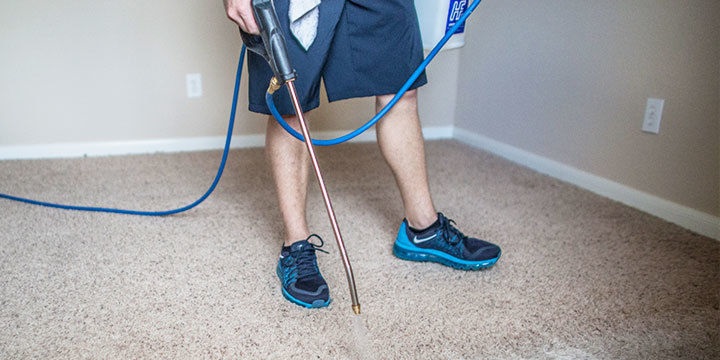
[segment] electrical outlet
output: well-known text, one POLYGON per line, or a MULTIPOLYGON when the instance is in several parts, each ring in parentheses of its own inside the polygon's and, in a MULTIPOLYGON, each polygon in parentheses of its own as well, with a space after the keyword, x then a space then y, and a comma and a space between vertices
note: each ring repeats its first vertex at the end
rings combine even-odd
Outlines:
POLYGON ((642 131, 651 133, 658 134, 661 120, 664 103, 664 99, 648 98, 647 100, 644 118, 642 126, 642 131))
POLYGON ((202 86, 202 78, 200 73, 186 74, 186 90, 188 98, 196 98, 201 97, 203 93, 202 86))

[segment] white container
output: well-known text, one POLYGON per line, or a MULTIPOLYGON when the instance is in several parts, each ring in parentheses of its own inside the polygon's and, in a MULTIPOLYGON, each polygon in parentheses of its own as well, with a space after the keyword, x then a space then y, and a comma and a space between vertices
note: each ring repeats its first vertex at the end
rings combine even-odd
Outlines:
MULTIPOLYGON (((423 43, 424 49, 429 50, 433 49, 440 40, 444 37, 446 33, 457 21, 470 4, 471 0, 415 0, 415 6, 417 11, 423 43)), ((445 50, 464 46, 464 30, 465 24, 462 24, 442 49, 445 50)))

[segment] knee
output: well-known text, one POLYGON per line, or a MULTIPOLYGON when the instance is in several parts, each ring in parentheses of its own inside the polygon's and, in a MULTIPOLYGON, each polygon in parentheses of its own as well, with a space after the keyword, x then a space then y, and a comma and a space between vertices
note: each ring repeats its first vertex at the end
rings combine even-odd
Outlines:
MULTIPOLYGON (((414 104, 417 103, 417 89, 407 90, 403 95, 398 101, 398 103, 414 104)), ((376 105, 379 109, 387 105, 394 98, 396 94, 389 94, 387 95, 380 95, 376 96, 376 105)))
MULTIPOLYGON (((271 115, 267 119, 267 129, 275 131, 284 131, 282 127, 278 121, 271 115)), ((292 128, 299 131, 299 123, 297 117, 293 116, 283 116, 283 120, 292 128)))
MULTIPOLYGON (((284 115, 283 120, 292 128, 298 132, 301 132, 301 128, 299 120, 296 115, 284 115)), ((267 119, 267 125, 268 129, 279 130, 285 131, 276 119, 270 114, 267 119)), ((310 120, 309 112, 305 112, 304 114, 304 118, 309 124, 310 120)))

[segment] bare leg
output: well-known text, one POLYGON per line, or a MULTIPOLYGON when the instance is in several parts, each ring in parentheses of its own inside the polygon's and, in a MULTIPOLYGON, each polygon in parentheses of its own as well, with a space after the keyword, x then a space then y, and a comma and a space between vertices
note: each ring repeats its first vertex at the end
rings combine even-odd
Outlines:
MULTIPOLYGON (((287 133, 271 116, 267 122, 266 141, 266 153, 274 177, 279 207, 282 216, 285 232, 284 244, 288 246, 294 242, 306 239, 310 234, 306 218, 306 206, 309 164, 309 157, 303 142, 299 141, 287 133)), ((285 120, 298 131, 299 125, 296 117, 289 117, 285 120)))
MULTIPOLYGON (((266 151, 275 181, 279 207, 285 229, 284 246, 290 246, 281 250, 277 268, 277 273, 280 279, 284 297, 293 303, 312 308, 326 307, 330 302, 329 288, 318 269, 315 253, 316 245, 297 243, 310 237, 306 217, 306 203, 310 161, 306 144, 289 135, 274 119, 270 118, 267 125, 266 138, 266 151)), ((296 117, 289 117, 285 120, 296 129, 300 128, 296 117)))
MULTIPOLYGON (((417 92, 413 90, 407 92, 376 126, 378 142, 382 153, 393 173, 402 197, 406 218, 410 226, 419 229, 426 228, 437 220, 437 213, 433 204, 429 188, 425 158, 424 144, 417 107, 417 92)), ((376 96, 376 110, 380 110, 392 99, 393 95, 376 96)))

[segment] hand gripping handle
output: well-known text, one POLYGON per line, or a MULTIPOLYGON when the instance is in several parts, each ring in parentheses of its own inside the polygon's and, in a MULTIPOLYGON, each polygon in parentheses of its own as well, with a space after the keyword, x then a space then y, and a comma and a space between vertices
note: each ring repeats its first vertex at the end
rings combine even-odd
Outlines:
POLYGON ((260 30, 260 35, 251 35, 241 30, 241 36, 243 41, 248 49, 264 57, 269 64, 279 85, 296 78, 296 73, 290 62, 288 55, 284 36, 280 27, 278 18, 273 5, 272 0, 253 0, 252 3, 256 21, 260 30))

